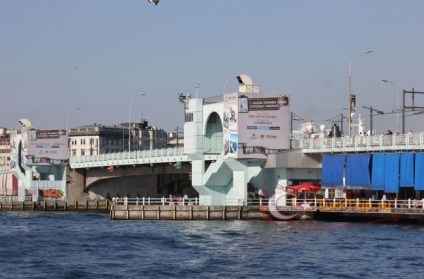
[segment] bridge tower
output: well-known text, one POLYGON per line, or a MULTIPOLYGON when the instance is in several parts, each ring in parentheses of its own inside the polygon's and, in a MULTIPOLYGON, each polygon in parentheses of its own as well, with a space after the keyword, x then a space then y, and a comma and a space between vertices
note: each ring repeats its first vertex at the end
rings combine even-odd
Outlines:
POLYGON ((290 110, 288 104, 288 97, 280 93, 261 93, 259 86, 253 85, 252 80, 247 76, 241 75, 237 77, 240 84, 238 92, 211 98, 185 98, 184 152, 192 161, 192 186, 198 191, 201 204, 218 205, 242 205, 248 195, 248 184, 254 184, 258 187, 268 177, 275 177, 274 170, 264 170, 263 166, 269 154, 278 151, 289 149, 290 110), (211 154, 220 155, 217 160, 210 162, 206 157, 211 154))

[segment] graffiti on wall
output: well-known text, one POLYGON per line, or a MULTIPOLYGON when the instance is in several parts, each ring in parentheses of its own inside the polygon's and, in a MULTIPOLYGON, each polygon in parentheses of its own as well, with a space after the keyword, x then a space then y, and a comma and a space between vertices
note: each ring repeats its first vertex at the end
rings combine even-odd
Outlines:
POLYGON ((44 190, 39 190, 39 196, 45 198, 49 198, 58 199, 63 197, 64 195, 62 190, 56 189, 42 189, 44 190))

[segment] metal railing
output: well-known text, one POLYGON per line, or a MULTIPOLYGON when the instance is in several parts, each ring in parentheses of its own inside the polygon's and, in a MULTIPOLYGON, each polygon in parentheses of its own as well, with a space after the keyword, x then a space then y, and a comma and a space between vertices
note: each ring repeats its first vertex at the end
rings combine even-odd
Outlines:
MULTIPOLYGON (((17 196, 13 196, 9 195, 7 196, 0 196, 0 201, 8 201, 15 202, 19 201, 19 197, 17 196)), ((26 195, 25 197, 25 201, 32 201, 32 196, 30 195, 26 195)))
POLYGON ((166 197, 158 198, 151 198, 149 197, 135 198, 119 197, 115 197, 111 199, 113 203, 119 205, 197 205, 199 204, 199 200, 196 196, 196 198, 190 198, 186 199, 182 198, 164 198, 166 197))
POLYGON ((130 159, 139 159, 148 158, 163 157, 176 156, 180 156, 184 155, 183 152, 184 148, 168 148, 166 149, 158 149, 137 151, 112 153, 109 153, 97 155, 86 156, 70 157, 70 163, 72 164, 76 163, 93 162, 110 161, 114 161, 130 159))
MULTIPOLYGON (((283 202, 276 202, 275 198, 268 199, 266 198, 259 198, 251 199, 249 198, 244 200, 226 199, 219 199, 220 203, 213 199, 213 205, 232 205, 237 204, 241 206, 270 206, 277 209, 299 211, 353 211, 370 212, 383 209, 387 210, 396 209, 420 209, 424 215, 423 203, 424 205, 424 199, 420 200, 413 199, 401 200, 390 200, 356 199, 339 198, 327 199, 319 199, 318 198, 308 199, 297 198, 287 199, 283 202)), ((201 205, 198 197, 186 199, 182 198, 155 198, 145 197, 139 198, 113 197, 112 202, 119 205, 201 205)))
MULTIPOLYGON (((198 197, 185 199, 180 197, 178 198, 164 198, 166 197, 158 198, 153 198, 147 197, 137 198, 117 197, 112 198, 112 202, 116 204, 127 205, 201 205, 198 197)), ((263 198, 242 200, 236 199, 222 199, 212 199, 214 205, 229 205, 227 204, 235 205, 233 204, 242 205, 264 205, 268 204, 268 199, 263 198)))
POLYGON ((423 213, 424 213, 423 207, 424 199, 420 200, 415 199, 399 200, 396 199, 392 200, 383 200, 361 199, 316 199, 314 206, 317 208, 315 209, 332 211, 337 210, 360 211, 368 212, 383 209, 389 210, 394 209, 416 209, 420 208, 423 213))
POLYGON ((411 150, 424 149, 424 133, 410 133, 406 134, 385 135, 367 136, 342 137, 310 138, 304 139, 300 138, 292 138, 292 149, 302 149, 304 153, 314 153, 337 152, 380 151, 411 150))
MULTIPOLYGON (((186 162, 192 161, 187 154, 184 154, 184 148, 169 148, 167 149, 158 149, 138 151, 111 153, 89 156, 70 157, 70 168, 80 168, 101 167, 113 165, 117 166, 122 165, 129 165, 162 163, 177 162, 175 161, 186 162)), ((205 154, 205 160, 216 160, 221 154, 205 154)))
POLYGON ((303 207, 310 210, 331 211, 358 211, 367 212, 378 211, 382 209, 386 210, 397 209, 421 209, 424 214, 423 206, 424 199, 420 200, 415 199, 399 200, 398 199, 390 200, 357 199, 340 198, 326 199, 325 198, 319 199, 316 198, 312 199, 287 199, 284 205, 287 206, 299 207, 303 207))

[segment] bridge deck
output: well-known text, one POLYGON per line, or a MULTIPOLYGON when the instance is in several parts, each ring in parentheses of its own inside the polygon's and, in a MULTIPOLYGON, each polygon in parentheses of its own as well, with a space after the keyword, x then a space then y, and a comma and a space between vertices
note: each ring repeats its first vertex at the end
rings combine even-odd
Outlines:
MULTIPOLYGON (((183 154, 183 148, 175 148, 171 149, 160 149, 137 151, 102 154, 98 155, 73 157, 70 158, 70 168, 83 168, 102 167, 114 165, 131 165, 146 164, 159 163, 186 162, 192 161, 187 154, 183 154)), ((207 154, 205 160, 217 160, 219 154, 207 154)))

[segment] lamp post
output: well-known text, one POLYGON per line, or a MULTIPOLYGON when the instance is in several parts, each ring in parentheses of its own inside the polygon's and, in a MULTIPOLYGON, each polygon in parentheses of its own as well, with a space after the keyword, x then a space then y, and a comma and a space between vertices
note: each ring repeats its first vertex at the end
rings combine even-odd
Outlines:
POLYGON ((144 93, 140 93, 135 95, 130 99, 129 106, 129 117, 128 128, 129 132, 128 141, 128 151, 131 151, 131 105, 136 96, 143 96, 146 94, 144 93))
POLYGON ((392 82, 387 80, 382 80, 383 82, 391 84, 394 88, 395 86, 397 98, 396 114, 397 122, 397 133, 401 132, 398 130, 400 129, 399 120, 399 90, 397 86, 392 82))
POLYGON ((351 136, 351 130, 352 114, 351 116, 352 110, 352 105, 351 98, 352 94, 351 93, 351 66, 354 59, 358 56, 363 54, 367 54, 373 52, 373 50, 367 50, 367 51, 356 54, 351 58, 349 65, 349 69, 348 92, 348 126, 349 136, 351 136))
POLYGON ((75 110, 80 110, 81 108, 82 107, 78 107, 74 108, 68 111, 66 115, 66 124, 65 122, 66 126, 65 126, 66 128, 67 133, 68 131, 68 120, 70 112, 71 112, 75 110))

